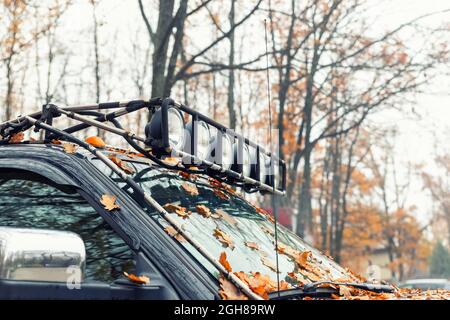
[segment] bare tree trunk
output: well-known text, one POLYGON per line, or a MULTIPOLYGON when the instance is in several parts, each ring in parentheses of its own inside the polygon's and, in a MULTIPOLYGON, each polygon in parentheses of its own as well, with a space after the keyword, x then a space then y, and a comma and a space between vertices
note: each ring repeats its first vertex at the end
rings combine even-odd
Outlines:
POLYGON ((165 74, 167 62, 167 56, 169 41, 168 42, 169 37, 166 37, 166 34, 171 32, 168 29, 171 25, 174 7, 174 0, 159 0, 159 12, 157 28, 153 40, 154 47, 153 60, 153 71, 151 95, 153 97, 163 97, 165 89, 164 87, 165 83, 165 74))
POLYGON ((235 26, 235 6, 236 0, 231 0, 231 8, 229 16, 230 26, 232 31, 229 35, 230 48, 229 59, 229 67, 230 65, 228 84, 228 93, 227 104, 229 115, 229 124, 231 129, 236 129, 236 115, 234 103, 235 103, 234 91, 235 87, 235 72, 233 67, 235 63, 235 30, 234 32, 235 26))

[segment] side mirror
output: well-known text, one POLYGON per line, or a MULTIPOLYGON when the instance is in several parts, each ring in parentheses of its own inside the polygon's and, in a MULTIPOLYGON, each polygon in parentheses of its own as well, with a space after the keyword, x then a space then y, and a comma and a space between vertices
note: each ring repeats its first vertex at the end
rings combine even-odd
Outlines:
POLYGON ((84 243, 80 236, 74 233, 58 231, 34 229, 21 229, 6 227, 0 227, 0 279, 5 280, 37 281, 60 282, 66 282, 70 279, 80 283, 83 281, 86 255, 84 243))

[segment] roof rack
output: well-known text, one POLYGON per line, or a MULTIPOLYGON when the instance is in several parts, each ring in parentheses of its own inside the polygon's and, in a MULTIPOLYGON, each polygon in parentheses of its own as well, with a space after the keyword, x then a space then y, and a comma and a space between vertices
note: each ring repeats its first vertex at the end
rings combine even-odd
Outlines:
POLYGON ((55 139, 66 139, 73 142, 72 134, 91 127, 95 127, 120 136, 134 149, 159 165, 168 169, 183 171, 191 173, 203 173, 228 184, 237 186, 250 193, 254 192, 271 193, 284 196, 286 187, 286 166, 284 162, 271 152, 267 152, 263 146, 257 144, 200 113, 184 105, 175 102, 169 98, 164 99, 156 98, 149 101, 138 100, 68 107, 59 107, 52 104, 44 105, 41 111, 0 124, 0 134, 3 138, 0 143, 8 143, 11 137, 16 133, 27 130, 34 126, 36 131, 43 130, 45 134, 44 142, 50 142, 55 139), (117 119, 123 116, 146 109, 153 115, 147 125, 144 136, 125 130, 117 119), (76 120, 80 123, 62 130, 53 127, 53 120, 62 116, 76 120), (168 156, 181 158, 179 165, 171 165, 161 160, 168 156), (178 135, 178 143, 173 143, 171 130, 175 130, 178 135), (111 111, 107 113, 98 112, 105 110, 111 111), (113 126, 105 123, 110 122, 113 126))
POLYGON ((166 221, 232 282, 242 290, 249 298, 258 300, 262 298, 253 292, 246 283, 230 272, 199 243, 183 230, 179 224, 153 197, 142 189, 129 175, 116 165, 101 150, 74 136, 73 133, 92 127, 98 128, 120 136, 126 140, 131 147, 164 168, 198 174, 202 172, 222 181, 243 187, 247 192, 262 191, 284 196, 286 180, 286 170, 285 163, 274 155, 265 151, 263 147, 256 144, 207 117, 181 104, 176 103, 171 99, 154 98, 148 101, 139 100, 68 107, 59 107, 52 104, 44 105, 41 111, 0 124, 1 144, 8 144, 14 135, 33 128, 37 132, 41 130, 45 133, 43 142, 50 142, 55 139, 63 139, 84 148, 102 161, 150 205, 155 208, 166 221), (117 118, 146 108, 153 115, 146 128, 146 138, 123 129, 117 118), (63 116, 76 120, 78 124, 63 130, 53 127, 53 119, 63 116), (225 139, 233 141, 233 163, 225 164, 223 160, 225 139), (188 131, 187 137, 179 135, 179 141, 174 140, 173 129, 178 133, 180 128, 172 128, 169 119, 176 121, 180 116, 184 131, 188 131), (199 154, 200 145, 199 138, 203 140, 207 131, 209 142, 213 141, 213 148, 207 147, 207 153, 199 154), (183 159, 181 165, 170 165, 160 159, 168 155, 175 155, 183 159), (186 127, 181 111, 192 118, 186 127), (281 178, 277 184, 275 174, 276 170, 281 178), (209 133, 213 128, 216 132, 215 136, 209 133), (244 159, 255 161, 247 164, 244 159), (109 110, 109 113, 102 113, 101 110, 109 110), (253 154, 249 152, 250 147, 254 150, 253 154), (104 123, 109 121, 113 126, 104 123), (142 147, 140 143, 150 148, 142 147), (179 143, 183 139, 183 146, 179 143), (193 169, 197 164, 199 168, 193 169), (203 129, 202 135, 198 134, 203 129))

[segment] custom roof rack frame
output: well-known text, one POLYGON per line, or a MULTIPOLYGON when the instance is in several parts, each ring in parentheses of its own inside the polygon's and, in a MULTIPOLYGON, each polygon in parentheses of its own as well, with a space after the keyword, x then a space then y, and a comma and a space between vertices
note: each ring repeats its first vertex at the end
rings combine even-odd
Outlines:
POLYGON ((2 143, 7 143, 13 134, 29 129, 32 125, 30 120, 34 119, 38 125, 43 123, 52 126, 54 118, 64 116, 79 121, 80 123, 55 133, 50 130, 35 125, 35 131, 44 130, 45 143, 58 138, 71 139, 68 135, 91 127, 95 127, 123 137, 130 146, 159 165, 168 169, 185 171, 191 173, 204 173, 223 182, 241 187, 247 192, 273 193, 279 195, 284 195, 286 187, 286 167, 285 162, 275 155, 266 151, 264 147, 253 142, 247 138, 194 110, 169 98, 164 99, 156 98, 149 101, 137 100, 125 102, 104 103, 61 108, 51 104, 43 106, 41 111, 0 124, 0 134, 3 138, 2 143), (160 137, 151 136, 152 132, 146 128, 146 138, 123 128, 117 118, 146 108, 153 115, 148 125, 155 127, 155 123, 161 127, 160 137), (179 112, 182 118, 183 126, 181 133, 185 141, 182 147, 178 148, 170 143, 169 134, 171 124, 168 114, 173 108, 179 112), (209 135, 208 156, 201 158, 197 153, 199 136, 197 132, 199 125, 208 126, 208 134, 213 129, 217 132, 217 136, 209 135), (210 157, 211 152, 221 156, 223 152, 222 148, 225 137, 230 140, 233 147, 232 154, 232 162, 228 166, 210 157), (161 160, 168 155, 182 158, 179 165, 170 165, 161 160), (250 163, 244 163, 245 150, 250 158, 250 163), (100 110, 115 110, 105 114, 100 110), (191 118, 186 125, 184 118, 191 118), (244 165, 250 166, 246 170, 242 169, 244 165), (109 121, 113 126, 104 123, 109 121), (196 166, 195 170, 191 170, 192 166, 196 166))

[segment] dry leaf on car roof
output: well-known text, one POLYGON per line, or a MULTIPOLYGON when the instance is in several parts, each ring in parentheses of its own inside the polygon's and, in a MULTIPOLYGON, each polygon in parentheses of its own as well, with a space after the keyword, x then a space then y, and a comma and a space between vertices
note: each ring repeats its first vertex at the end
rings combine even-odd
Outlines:
POLYGON ((16 144, 21 143, 24 139, 24 134, 23 132, 19 132, 14 134, 10 137, 9 142, 11 144, 16 144))
POLYGON ((128 164, 127 163, 116 156, 112 154, 111 153, 108 157, 111 161, 128 174, 132 174, 135 173, 135 170, 128 164))
POLYGON ((196 186, 196 185, 193 184, 188 182, 186 182, 182 184, 182 188, 190 195, 194 196, 198 196, 199 194, 199 192, 196 186))
POLYGON ((240 289, 235 286, 232 282, 228 280, 222 275, 221 276, 219 280, 220 286, 219 294, 220 296, 223 300, 248 300, 248 297, 242 293, 240 289))
POLYGON ((77 145, 70 143, 63 143, 62 145, 64 149, 65 152, 69 154, 74 154, 77 150, 78 149, 78 145, 77 145))
POLYGON ((234 249, 234 245, 232 240, 231 237, 221 230, 217 228, 214 231, 214 235, 225 247, 229 247, 232 249, 234 249))
POLYGON ((186 240, 181 234, 177 232, 175 228, 171 226, 169 226, 164 229, 166 233, 167 233, 172 237, 176 239, 177 241, 182 242, 186 242, 186 240))
POLYGON ((52 139, 50 143, 56 145, 60 145, 63 143, 61 141, 56 139, 52 139))
POLYGON ((117 203, 116 205, 116 196, 110 195, 105 195, 107 194, 103 195, 100 201, 103 205, 106 210, 108 211, 112 211, 116 209, 120 209, 120 207, 117 203))
POLYGON ((137 276, 133 274, 129 274, 126 272, 124 272, 124 274, 128 279, 134 283, 139 284, 148 284, 150 283, 150 279, 146 276, 140 275, 142 276, 137 276))
POLYGON ((225 252, 222 252, 219 259, 220 264, 229 272, 232 272, 232 269, 230 264, 227 259, 227 256, 225 252))
POLYGON ((215 214, 219 217, 218 218, 224 219, 223 220, 232 225, 237 225, 238 223, 238 221, 232 216, 223 210, 222 209, 219 209, 215 210, 215 214))
POLYGON ((203 217, 208 218, 211 216, 211 210, 207 207, 204 205, 197 205, 196 207, 196 211, 203 216, 203 217))
POLYGON ((162 207, 170 213, 175 213, 179 216, 183 218, 187 218, 191 213, 192 212, 188 212, 186 208, 177 205, 171 204, 166 204, 162 207))
POLYGON ((257 243, 253 242, 245 242, 245 245, 250 248, 255 250, 259 250, 259 247, 257 243))
POLYGON ((106 144, 103 139, 97 136, 92 136, 85 139, 85 142, 97 148, 105 148, 106 146, 106 144))

